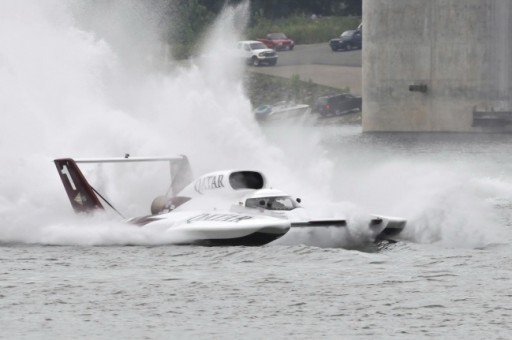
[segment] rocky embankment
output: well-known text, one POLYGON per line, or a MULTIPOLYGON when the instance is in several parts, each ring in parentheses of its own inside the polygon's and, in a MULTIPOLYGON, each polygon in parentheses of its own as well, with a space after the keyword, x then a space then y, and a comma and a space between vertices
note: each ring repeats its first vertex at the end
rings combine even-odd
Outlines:
MULTIPOLYGON (((362 90, 362 58, 361 49, 348 52, 333 52, 328 49, 327 44, 313 44, 311 45, 297 45, 293 51, 279 53, 279 60, 276 66, 268 67, 248 67, 245 80, 247 92, 254 107, 264 104, 270 104, 282 101, 288 101, 313 106, 318 97, 346 92, 361 96, 362 90)), ((318 124, 356 124, 361 123, 361 112, 333 117, 322 117, 318 118, 318 124)))
MULTIPOLYGON (((264 104, 270 104, 282 101, 289 101, 302 104, 309 104, 312 108, 318 97, 343 92, 349 92, 348 88, 343 90, 313 83, 312 81, 303 81, 297 76, 290 79, 254 72, 247 72, 245 79, 245 84, 248 95, 254 107, 264 104)), ((337 124, 361 124, 361 112, 357 112, 336 116, 322 117, 317 114, 317 118, 314 123, 318 125, 337 124)))

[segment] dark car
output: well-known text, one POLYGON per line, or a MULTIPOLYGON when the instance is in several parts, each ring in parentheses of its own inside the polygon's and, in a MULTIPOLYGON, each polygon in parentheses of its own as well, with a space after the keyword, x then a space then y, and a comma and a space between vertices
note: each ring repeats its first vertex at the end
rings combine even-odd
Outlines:
POLYGON ((314 112, 316 112, 323 116, 338 115, 344 114, 352 112, 356 112, 361 111, 362 107, 362 98, 359 96, 355 96, 347 93, 345 94, 339 94, 328 96, 318 98, 315 104, 314 108, 314 112))
POLYGON ((349 30, 342 33, 339 38, 334 38, 329 41, 330 48, 334 51, 344 50, 361 49, 362 47, 362 34, 361 30, 357 29, 355 30, 349 30))

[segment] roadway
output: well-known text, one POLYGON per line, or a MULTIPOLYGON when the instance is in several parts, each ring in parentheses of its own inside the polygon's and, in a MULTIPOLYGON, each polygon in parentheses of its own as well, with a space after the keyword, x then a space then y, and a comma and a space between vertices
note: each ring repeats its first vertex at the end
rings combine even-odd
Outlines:
POLYGON ((361 50, 357 50, 345 52, 332 52, 327 43, 320 44, 298 45, 291 51, 282 51, 278 52, 279 56, 278 62, 276 66, 251 67, 252 71, 281 77, 290 78, 295 75, 299 76, 301 80, 307 81, 310 80, 315 83, 340 89, 344 89, 349 88, 350 92, 357 95, 361 95, 361 75, 362 55, 361 50))

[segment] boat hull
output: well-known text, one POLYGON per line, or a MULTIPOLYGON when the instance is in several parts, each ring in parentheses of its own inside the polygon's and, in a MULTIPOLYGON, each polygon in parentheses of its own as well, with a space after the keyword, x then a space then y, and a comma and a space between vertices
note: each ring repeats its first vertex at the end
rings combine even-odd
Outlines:
POLYGON ((280 238, 286 234, 282 229, 277 230, 273 228, 263 228, 258 231, 245 236, 237 237, 233 238, 213 239, 208 239, 198 240, 193 243, 197 245, 208 246, 261 246, 267 244, 276 240, 280 238))
POLYGON ((283 103, 275 105, 262 105, 255 109, 254 111, 256 119, 260 121, 270 121, 281 120, 296 119, 305 116, 310 110, 309 105, 303 104, 294 105, 283 103))
POLYGON ((380 215, 375 217, 370 223, 370 227, 378 231, 376 237, 376 241, 386 240, 389 241, 396 241, 398 236, 402 232, 408 222, 403 218, 384 216, 380 215))
POLYGON ((230 213, 205 213, 183 212, 174 212, 166 214, 146 216, 147 217, 129 220, 130 223, 160 231, 170 235, 180 235, 180 239, 179 244, 189 244, 211 246, 260 246, 271 242, 285 235, 290 230, 290 222, 275 218, 250 216, 230 213))

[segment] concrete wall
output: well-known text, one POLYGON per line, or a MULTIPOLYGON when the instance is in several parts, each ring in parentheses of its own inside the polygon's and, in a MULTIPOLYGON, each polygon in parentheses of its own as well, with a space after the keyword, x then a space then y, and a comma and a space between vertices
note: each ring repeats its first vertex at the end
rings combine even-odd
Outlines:
POLYGON ((512 45, 510 41, 512 34, 512 0, 363 0, 363 131, 476 131, 472 126, 473 108, 498 108, 512 111, 510 96, 512 92, 512 45), (427 92, 410 92, 409 85, 422 84, 427 85, 427 92))

